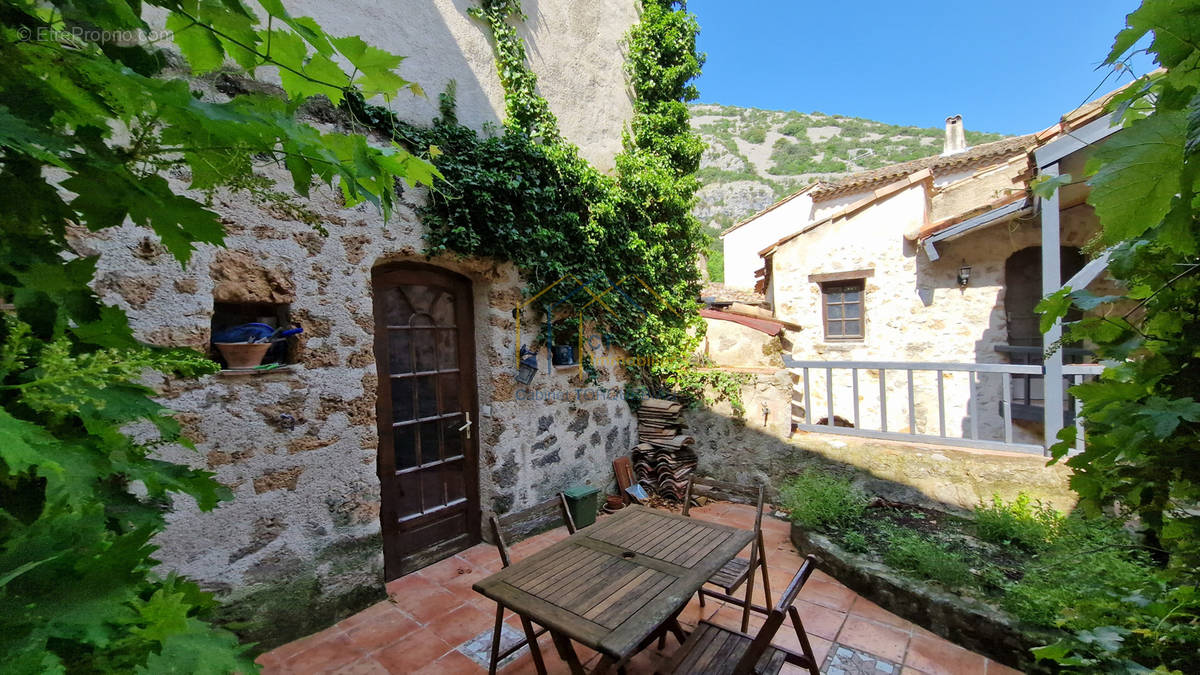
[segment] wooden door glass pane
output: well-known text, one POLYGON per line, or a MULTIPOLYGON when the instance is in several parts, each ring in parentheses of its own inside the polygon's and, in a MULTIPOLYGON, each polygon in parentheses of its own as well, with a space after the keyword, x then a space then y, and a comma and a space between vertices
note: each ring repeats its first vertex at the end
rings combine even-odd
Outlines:
POLYGON ((445 373, 437 376, 440 378, 441 394, 441 404, 439 413, 444 414, 461 411, 462 407, 459 397, 459 375, 456 373, 445 373))
POLYGON ((413 392, 414 383, 412 378, 391 378, 391 385, 392 422, 401 422, 414 419, 415 415, 413 392))
POLYGON ((465 487, 464 468, 462 459, 445 465, 443 473, 445 480, 447 503, 465 498, 465 487))
POLYGON ((407 297, 401 288, 389 288, 382 295, 382 301, 384 305, 384 320, 387 325, 407 325, 413 312, 413 308, 407 297))
POLYGON ((439 329, 437 332, 437 340, 439 364, 439 369, 445 370, 458 368, 458 342, 456 329, 439 329))
POLYGON ((400 470, 411 468, 417 465, 417 454, 414 424, 398 427, 394 427, 392 432, 395 469, 400 470))
POLYGON ((443 420, 443 447, 444 457, 449 458, 463 455, 464 449, 463 432, 458 431, 465 420, 461 417, 457 417, 443 420))
POLYGON ((454 326, 456 322, 455 315, 454 297, 450 292, 443 291, 433 303, 428 312, 432 318, 435 325, 444 326, 454 326))
POLYGON ((433 371, 437 369, 437 353, 435 331, 430 328, 412 328, 414 348, 414 367, 417 372, 433 371))
POLYGON ((412 347, 410 331, 391 329, 388 333, 388 350, 389 372, 393 374, 409 373, 413 371, 412 347))
POLYGON ((435 507, 444 505, 446 502, 444 481, 442 475, 442 471, 443 467, 438 467, 430 470, 425 470, 421 472, 422 497, 424 510, 427 511, 435 507))
POLYGON ((396 485, 398 513, 400 518, 421 513, 421 502, 420 477, 418 472, 400 474, 396 476, 396 485))
POLYGON ((445 291, 441 288, 433 286, 421 285, 405 285, 404 291, 415 313, 428 315, 431 307, 436 298, 445 291))
POLYGON ((420 446, 420 462, 422 465, 438 461, 441 458, 440 453, 440 446, 438 428, 438 422, 425 422, 419 424, 420 446))
POLYGON ((437 387, 436 375, 422 375, 415 378, 417 386, 417 416, 421 418, 431 417, 438 414, 437 387))

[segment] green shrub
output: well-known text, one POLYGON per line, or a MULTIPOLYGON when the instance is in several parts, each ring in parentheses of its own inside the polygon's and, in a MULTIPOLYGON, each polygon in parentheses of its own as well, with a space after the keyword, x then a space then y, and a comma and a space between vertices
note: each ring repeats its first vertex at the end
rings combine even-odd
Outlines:
POLYGON ((973 577, 968 564, 963 557, 940 544, 910 531, 897 530, 889 536, 888 547, 884 554, 884 562, 893 568, 906 571, 920 578, 936 581, 948 587, 961 587, 972 581, 973 577))
POLYGON ((965 133, 965 139, 969 146, 975 146, 996 141, 1006 137, 1002 134, 982 132, 976 132, 968 130, 965 133))
POLYGON ((844 548, 853 553, 866 553, 870 551, 870 543, 867 538, 863 533, 856 530, 849 530, 843 533, 841 541, 844 548))
POLYGON ((805 137, 794 142, 780 137, 775 143, 770 158, 773 163, 772 167, 768 169, 769 173, 777 175, 792 175, 810 172, 810 167, 813 163, 813 158, 817 152, 812 143, 805 137))
POLYGON ((780 134, 797 138, 803 138, 807 139, 807 128, 811 125, 800 119, 792 119, 785 124, 780 130, 780 134))
POLYGON ((1124 669, 1135 671, 1160 664, 1176 672, 1200 673, 1200 595, 1193 576, 1173 576, 1156 565, 1147 551, 1126 531, 1118 518, 1064 518, 1051 545, 1026 565, 1025 576, 1007 587, 1001 605, 1020 620, 1038 627, 1066 631, 1066 635, 1052 644, 1034 651, 1042 658, 1062 658, 1069 654, 1096 672, 1124 669))
POLYGON ((1022 491, 1013 502, 1006 504, 998 495, 994 495, 990 505, 982 502, 974 509, 977 534, 981 539, 995 543, 1016 545, 1028 551, 1042 550, 1050 544, 1059 531, 1064 521, 1064 515, 1039 500, 1035 501, 1022 491))
POLYGON ((1126 552, 1118 549, 1088 551, 1086 555, 1079 555, 1077 551, 1041 558, 1027 568, 1025 576, 1008 587, 1001 604, 1022 621, 1038 626, 1049 628, 1058 626, 1063 620, 1064 612, 1069 612, 1076 621, 1092 615, 1084 624, 1101 625, 1109 624, 1110 605, 1119 604, 1119 598, 1129 594, 1128 590, 1143 587, 1151 570, 1134 562, 1126 552))
POLYGON ((708 240, 707 246, 704 252, 709 279, 713 282, 720 283, 724 282, 724 242, 715 233, 707 232, 705 234, 708 240))
POLYGON ((757 144, 765 143, 766 137, 766 128, 759 126, 754 126, 746 129, 741 132, 740 137, 748 143, 757 144))
POLYGON ((1082 607, 1118 592, 1121 587, 1141 588, 1152 572, 1152 566, 1145 552, 1137 547, 1131 537, 1116 519, 1071 517, 1060 521, 1049 546, 1044 547, 1025 567, 1025 576, 1008 586, 1003 605, 1021 620, 1038 626, 1051 627, 1061 622, 1060 614, 1066 611, 1078 617, 1082 607))
POLYGON ((809 530, 826 530, 842 528, 851 525, 861 517, 868 501, 866 495, 852 484, 850 479, 831 475, 823 472, 810 470, 796 476, 785 483, 780 492, 781 505, 791 512, 791 520, 809 530))

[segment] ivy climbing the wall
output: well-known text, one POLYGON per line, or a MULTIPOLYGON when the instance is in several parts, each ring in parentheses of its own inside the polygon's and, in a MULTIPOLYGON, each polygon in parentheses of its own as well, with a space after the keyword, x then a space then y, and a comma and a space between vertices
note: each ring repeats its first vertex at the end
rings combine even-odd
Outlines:
MULTIPOLYGON (((350 97, 345 105, 357 120, 394 138, 413 151, 436 147, 432 160, 446 180, 421 210, 430 255, 450 253, 510 260, 518 267, 532 295, 564 278, 574 277, 596 292, 618 286, 597 303, 574 282, 563 283, 538 300, 539 308, 560 305, 556 320, 567 333, 581 320, 648 366, 625 367, 635 381, 659 393, 666 391, 698 400, 706 389, 731 398, 739 411, 737 377, 718 371, 697 369, 694 354, 704 326, 696 311, 701 278, 695 261, 707 245, 702 227, 690 213, 699 184, 695 176, 704 144, 690 128, 686 102, 698 97, 693 82, 704 59, 694 51, 698 24, 682 2, 646 1, 641 19, 627 35, 627 71, 634 96, 634 116, 624 136, 614 175, 602 173, 580 156, 578 148, 563 138, 547 101, 537 91, 537 76, 528 67, 524 43, 514 25, 523 18, 518 0, 485 0, 470 12, 492 32, 499 76, 505 91, 506 120, 499 133, 482 135, 456 122, 453 87, 442 95, 441 116, 428 128, 401 122, 389 110, 350 97)), ((525 315, 524 320, 538 323, 540 317, 525 315)))

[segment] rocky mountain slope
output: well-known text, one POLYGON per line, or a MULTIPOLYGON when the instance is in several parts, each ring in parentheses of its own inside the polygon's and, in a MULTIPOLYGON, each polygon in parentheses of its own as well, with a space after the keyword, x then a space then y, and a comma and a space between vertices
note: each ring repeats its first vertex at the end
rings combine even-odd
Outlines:
MULTIPOLYGON (((942 127, 922 128, 887 124, 870 120, 814 112, 776 111, 711 104, 692 104, 691 123, 709 147, 701 160, 700 178, 702 185, 694 212, 713 235, 813 181, 934 155, 942 151, 944 132, 942 127)), ((967 131, 966 141, 971 146, 1004 138, 999 134, 967 131)), ((720 241, 715 241, 708 262, 715 281, 720 279, 720 241)))

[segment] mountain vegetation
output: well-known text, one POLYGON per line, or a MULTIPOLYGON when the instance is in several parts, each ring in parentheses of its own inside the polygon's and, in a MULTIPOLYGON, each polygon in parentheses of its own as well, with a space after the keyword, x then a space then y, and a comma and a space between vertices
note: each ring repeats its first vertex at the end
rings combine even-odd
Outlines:
MULTIPOLYGON (((778 111, 703 103, 690 105, 692 127, 707 145, 698 175, 702 185, 693 214, 705 224, 710 243, 707 259, 711 279, 722 280, 720 231, 813 181, 835 179, 846 174, 935 155, 943 150, 944 129, 940 127, 919 127, 895 125, 859 118, 815 112, 778 111)), ((977 145, 1005 138, 1001 134, 966 131, 967 145, 977 145)))

